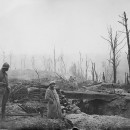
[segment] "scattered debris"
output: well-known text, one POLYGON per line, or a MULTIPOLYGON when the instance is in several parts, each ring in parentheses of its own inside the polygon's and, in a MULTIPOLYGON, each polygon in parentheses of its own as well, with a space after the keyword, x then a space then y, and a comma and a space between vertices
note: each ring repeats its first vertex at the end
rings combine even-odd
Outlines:
MULTIPOLYGON (((85 86, 80 87, 75 84, 71 85, 71 82, 61 77, 57 82, 57 91, 60 97, 60 101, 63 113, 65 117, 72 122, 77 129, 81 129, 98 130, 120 127, 118 128, 124 127, 124 124, 129 127, 130 120, 126 118, 130 118, 130 94, 126 90, 122 89, 119 84, 106 83, 102 83, 88 84, 85 86), (99 115, 92 115, 97 114, 99 115)), ((40 84, 34 81, 24 81, 16 82, 15 79, 11 85, 10 103, 8 103, 6 111, 6 122, 0 123, 0 128, 4 128, 8 129, 7 125, 14 129, 21 128, 57 128, 66 129, 67 127, 70 128, 69 124, 67 124, 67 121, 51 120, 46 118, 47 108, 47 103, 44 98, 45 91, 48 86, 49 80, 47 80, 46 84, 40 84), (62 121, 62 126, 58 124, 62 121), (13 125, 10 124, 13 122, 13 125)))

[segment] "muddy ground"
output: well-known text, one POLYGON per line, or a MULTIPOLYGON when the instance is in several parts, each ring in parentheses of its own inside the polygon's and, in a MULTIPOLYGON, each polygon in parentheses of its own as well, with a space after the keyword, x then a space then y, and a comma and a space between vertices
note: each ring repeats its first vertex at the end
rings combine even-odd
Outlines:
MULTIPOLYGON (((7 115, 5 119, 5 120, 0 122, 0 129, 7 129, 11 130, 16 129, 14 130, 27 129, 52 129, 59 130, 57 129, 64 130, 71 129, 72 127, 68 124, 65 122, 61 120, 47 119, 46 115, 46 111, 43 116, 43 117, 38 113, 33 114, 31 113, 30 112, 30 116, 19 107, 19 104, 9 103, 7 107, 7 115), (22 116, 19 115, 21 114, 22 116), (14 116, 11 116, 12 115, 14 116)), ((114 129, 119 128, 123 130, 123 129, 130 128, 130 119, 121 117, 122 116, 115 116, 97 115, 90 115, 83 113, 79 113, 81 114, 67 114, 66 117, 67 119, 71 120, 75 127, 79 128, 81 130, 101 130, 114 129)))
MULTIPOLYGON (((69 87, 65 89, 65 90, 69 89, 75 91, 81 91, 81 93, 84 89, 86 92, 91 91, 105 93, 113 93, 117 94, 117 98, 114 99, 110 101, 106 101, 98 99, 90 100, 84 99, 84 104, 83 106, 79 106, 82 111, 82 113, 78 114, 73 113, 69 114, 67 114, 66 118, 72 121, 74 125, 80 129, 87 130, 105 130, 109 129, 113 130, 120 129, 130 129, 130 125, 129 127, 130 121, 130 96, 126 89, 122 87, 119 85, 114 86, 113 84, 100 84, 98 85, 93 85, 89 87, 85 87, 78 89, 71 85, 66 87, 69 87), (117 89, 123 88, 124 92, 119 91, 115 91, 115 87, 117 89)), ((0 121, 0 129, 54 129, 71 129, 72 127, 66 122, 61 120, 57 120, 47 119, 46 114, 47 110, 46 106, 46 102, 44 102, 44 97, 42 92, 41 94, 41 89, 35 89, 38 85, 43 87, 45 85, 40 85, 36 83, 27 81, 21 81, 17 82, 14 80, 11 84, 12 89, 9 101, 7 105, 6 113, 7 115, 4 121, 0 121), (40 109, 44 110, 43 111, 43 117, 41 117, 40 109), (28 93, 28 88, 32 89, 31 93, 28 93)), ((42 88, 45 93, 45 91, 46 87, 42 88)), ((62 88, 64 87, 63 85, 62 88)))

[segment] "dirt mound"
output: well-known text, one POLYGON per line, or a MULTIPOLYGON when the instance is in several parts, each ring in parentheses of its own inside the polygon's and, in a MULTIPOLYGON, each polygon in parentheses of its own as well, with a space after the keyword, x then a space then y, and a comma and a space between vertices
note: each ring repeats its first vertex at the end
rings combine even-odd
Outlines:
POLYGON ((61 129, 63 130, 70 127, 69 125, 68 127, 66 123, 61 120, 51 119, 47 119, 46 117, 42 118, 41 119, 38 115, 36 118, 36 116, 34 117, 30 117, 22 118, 24 117, 12 119, 9 120, 9 119, 5 121, 1 121, 0 124, 0 129, 7 129, 11 130, 9 129, 15 130, 28 129, 32 130, 30 129, 41 129, 45 130, 50 129, 61 129))
POLYGON ((44 111, 43 117, 38 113, 37 109, 41 107, 47 107, 45 106, 41 106, 41 103, 35 102, 27 102, 23 105, 25 105, 26 110, 28 110, 27 112, 25 111, 20 107, 18 106, 22 104, 10 103, 7 105, 6 114, 6 119, 2 121, 0 118, 0 129, 18 130, 25 129, 46 129, 64 129, 71 128, 71 126, 66 122, 62 120, 58 119, 48 119, 46 116, 46 111, 44 111))
POLYGON ((88 115, 84 113, 80 113, 82 114, 73 114, 67 115, 67 118, 71 120, 73 122, 74 126, 78 127, 79 129, 88 130, 105 130, 109 128, 120 128, 129 127, 130 129, 130 121, 129 119, 117 116, 106 116, 92 115, 88 115))

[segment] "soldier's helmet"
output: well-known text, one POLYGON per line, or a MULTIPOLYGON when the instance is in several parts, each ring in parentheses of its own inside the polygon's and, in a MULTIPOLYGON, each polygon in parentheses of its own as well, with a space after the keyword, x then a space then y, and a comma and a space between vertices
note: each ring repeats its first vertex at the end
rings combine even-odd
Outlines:
POLYGON ((3 64, 2 68, 9 68, 10 67, 8 63, 7 62, 3 64))
POLYGON ((57 83, 55 81, 51 81, 49 85, 55 85, 57 83))

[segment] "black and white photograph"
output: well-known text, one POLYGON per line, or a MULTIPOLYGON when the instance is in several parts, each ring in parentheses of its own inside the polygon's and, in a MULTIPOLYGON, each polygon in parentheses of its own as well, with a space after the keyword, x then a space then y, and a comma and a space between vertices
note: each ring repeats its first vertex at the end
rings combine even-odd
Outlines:
POLYGON ((130 0, 0 0, 0 130, 130 130, 130 0))

